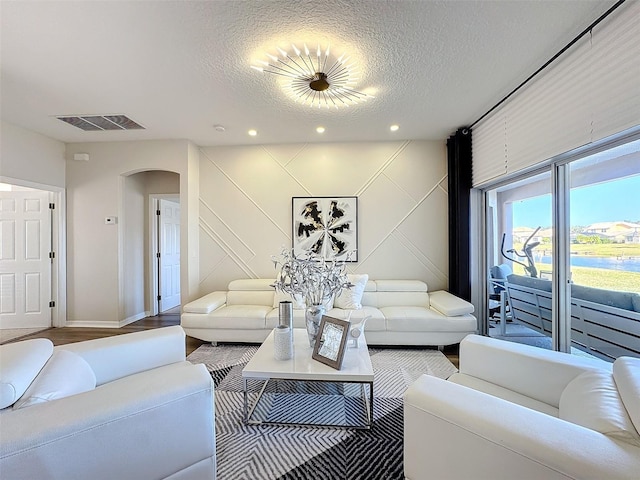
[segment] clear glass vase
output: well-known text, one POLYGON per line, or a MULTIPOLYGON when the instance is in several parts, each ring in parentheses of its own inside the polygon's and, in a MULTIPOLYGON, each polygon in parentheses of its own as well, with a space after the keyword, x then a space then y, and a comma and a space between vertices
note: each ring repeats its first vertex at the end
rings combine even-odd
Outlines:
POLYGON ((305 311, 306 328, 307 330, 310 346, 314 349, 319 329, 321 320, 326 311, 325 306, 321 304, 315 304, 307 307, 305 311))

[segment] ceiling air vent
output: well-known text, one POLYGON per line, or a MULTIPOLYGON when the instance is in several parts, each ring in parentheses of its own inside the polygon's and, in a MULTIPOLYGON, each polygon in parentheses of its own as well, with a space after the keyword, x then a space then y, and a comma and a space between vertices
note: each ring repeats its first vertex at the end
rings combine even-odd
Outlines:
POLYGON ((121 130, 128 130, 143 129, 145 128, 124 115, 87 115, 85 116, 57 116, 58 119, 85 131, 121 130))

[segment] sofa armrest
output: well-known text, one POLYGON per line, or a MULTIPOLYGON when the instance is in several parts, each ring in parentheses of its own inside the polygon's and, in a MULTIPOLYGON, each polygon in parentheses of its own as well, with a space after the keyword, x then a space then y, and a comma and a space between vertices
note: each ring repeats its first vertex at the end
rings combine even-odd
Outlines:
POLYGON ((85 393, 4 413, 1 417, 2 431, 0 438, 0 469, 3 478, 24 479, 48 478, 101 480, 145 478, 166 478, 192 465, 204 463, 210 475, 199 477, 215 479, 214 393, 211 377, 204 366, 183 362, 118 380, 85 393))
POLYGON ((429 292, 429 299, 430 307, 446 316, 451 317, 474 313, 474 305, 444 290, 434 292, 429 292))
POLYGON ((192 313, 207 314, 221 307, 226 304, 227 293, 222 291, 215 291, 184 305, 183 312, 192 313))
POLYGON ((469 335, 460 342, 459 361, 459 369, 460 373, 484 380, 553 406, 558 407, 561 394, 569 382, 585 371, 604 370, 611 372, 612 365, 606 361, 578 356, 478 335, 469 335))
POLYGON ((97 386, 126 376, 173 363, 184 361, 186 357, 186 343, 184 330, 179 325, 131 333, 58 346, 54 348, 72 351, 85 359, 95 372, 97 386))
POLYGON ((615 441, 600 433, 465 387, 435 377, 423 375, 409 387, 404 396, 404 465, 406 478, 413 480, 432 478, 445 479, 568 479, 585 478, 630 479, 640 470, 640 449, 633 445, 615 441))

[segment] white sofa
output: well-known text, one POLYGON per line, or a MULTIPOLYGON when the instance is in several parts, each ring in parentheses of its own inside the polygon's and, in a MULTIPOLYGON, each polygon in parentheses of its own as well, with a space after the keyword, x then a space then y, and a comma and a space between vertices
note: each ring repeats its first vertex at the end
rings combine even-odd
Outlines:
MULTIPOLYGON (((355 288, 343 294, 349 297, 348 301, 341 295, 330 304, 326 315, 344 319, 350 317, 351 322, 358 322, 366 316, 370 316, 364 329, 368 345, 416 345, 441 346, 459 343, 466 335, 477 331, 477 320, 472 314, 474 309, 473 305, 445 291, 428 292, 426 283, 416 280, 368 280, 367 276, 349 275, 355 288), (348 306, 361 308, 343 308, 348 306)), ((227 291, 217 291, 184 305, 181 316, 181 325, 189 336, 212 342, 238 342, 261 343, 279 322, 279 302, 290 297, 275 291, 272 286, 274 279, 242 279, 230 282, 227 291)), ((296 328, 305 328, 304 305, 294 301, 293 321, 296 328)))
POLYGON ((639 479, 640 473, 640 358, 620 357, 613 364, 597 359, 591 359, 470 334, 460 343, 460 371, 446 380, 423 375, 406 391, 404 399, 404 466, 406 479, 546 479, 639 479))
POLYGON ((212 380, 204 365, 193 365, 185 360, 185 335, 180 326, 174 326, 54 347, 48 339, 35 339, 0 346, 0 445, 0 476, 4 479, 92 479, 214 479, 216 474, 214 422, 214 393, 212 380))

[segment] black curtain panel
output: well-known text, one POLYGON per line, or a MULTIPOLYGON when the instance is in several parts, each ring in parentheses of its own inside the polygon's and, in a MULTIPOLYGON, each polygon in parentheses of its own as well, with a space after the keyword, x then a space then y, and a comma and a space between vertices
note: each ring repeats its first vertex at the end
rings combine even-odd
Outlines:
POLYGON ((449 256, 449 292, 470 302, 471 296, 470 267, 470 193, 472 182, 472 159, 471 128, 460 128, 447 140, 448 164, 448 194, 449 256))

